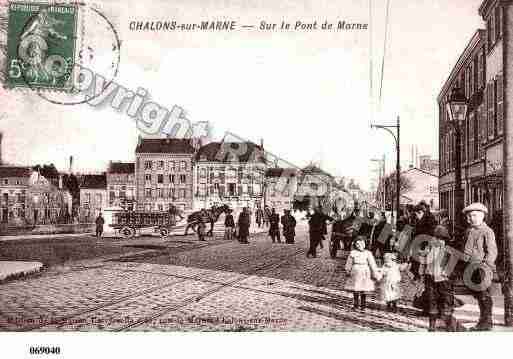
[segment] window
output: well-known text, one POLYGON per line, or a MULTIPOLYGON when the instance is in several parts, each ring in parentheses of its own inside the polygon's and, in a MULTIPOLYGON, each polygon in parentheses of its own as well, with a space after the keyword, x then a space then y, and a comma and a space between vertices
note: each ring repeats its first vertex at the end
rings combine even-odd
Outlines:
POLYGON ((495 39, 496 41, 500 39, 502 36, 502 13, 500 5, 495 8, 495 15, 494 13, 495 19, 495 39))
POLYGON ((113 201, 115 198, 115 193, 114 191, 110 191, 109 193, 109 197, 110 201, 113 201))
POLYGON ((9 183, 8 179, 4 179, 3 183, 5 184, 3 185, 8 185, 9 183))
POLYGON ((151 174, 146 174, 145 177, 145 181, 150 182, 151 182, 151 174))
POLYGON ((182 175, 184 174, 180 175, 180 183, 182 184, 186 183, 186 175, 182 175))
POLYGON ((173 161, 169 161, 169 170, 174 171, 175 169, 175 162, 173 161))
POLYGON ((159 204, 157 205, 158 211, 163 211, 163 205, 162 204, 159 204))
POLYGON ((228 195, 231 196, 235 196, 235 183, 229 183, 228 186, 228 195))
POLYGON ((494 113, 495 107, 495 82, 490 82, 487 86, 486 96, 487 106, 487 135, 488 139, 492 139, 494 136, 495 128, 495 111, 494 113))
POLYGON ((173 184, 175 183, 175 176, 174 174, 170 174, 169 177, 169 182, 173 184))
POLYGON ((145 161, 144 164, 146 170, 151 170, 152 168, 152 161, 145 161))
POLYGON ((121 186, 121 189, 124 191, 126 191, 126 186, 121 186))
POLYGON ((207 176, 206 173, 206 168, 201 168, 200 171, 200 176, 201 178, 205 178, 207 176))
POLYGON ((474 131, 475 123, 475 112, 471 112, 469 116, 468 127, 468 157, 469 161, 473 161, 476 157, 475 142, 475 129, 474 131))
POLYGON ((159 162, 158 160, 158 168, 160 169, 164 169, 164 161, 160 160, 159 162))
POLYGON ((125 197, 126 199, 126 192, 124 191, 120 191, 119 194, 120 198, 124 199, 125 197))
POLYGON ((497 131, 496 131, 498 135, 502 135, 503 131, 503 121, 504 117, 503 102, 504 97, 503 82, 503 74, 499 74, 497 77, 496 84, 496 111, 497 131))
POLYGON ((162 188, 158 188, 157 191, 157 197, 162 198, 163 198, 163 190, 162 188))
POLYGON ((145 191, 145 197, 147 198, 151 198, 152 194, 152 189, 150 188, 146 188, 145 191))
POLYGON ((186 198, 186 190, 184 189, 180 189, 179 192, 179 197, 182 198, 186 198))
POLYGON ((162 184, 164 182, 163 178, 164 178, 163 174, 158 174, 157 177, 157 183, 162 184))
POLYGON ((183 171, 187 169, 186 163, 185 161, 181 161, 180 164, 180 170, 183 171))

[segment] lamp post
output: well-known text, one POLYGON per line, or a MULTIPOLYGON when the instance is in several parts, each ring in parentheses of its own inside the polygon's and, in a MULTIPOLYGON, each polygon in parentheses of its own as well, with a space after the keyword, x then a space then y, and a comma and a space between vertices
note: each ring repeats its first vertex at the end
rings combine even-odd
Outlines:
POLYGON ((465 122, 469 106, 466 97, 460 88, 456 87, 451 92, 446 108, 449 120, 448 123, 454 128, 456 145, 455 164, 454 215, 453 228, 453 232, 458 239, 460 239, 463 232, 462 213, 464 202, 464 193, 461 187, 462 178, 461 161, 461 152, 462 148, 461 143, 461 127, 465 122))
MULTIPOLYGON (((396 153, 396 199, 395 197, 396 202, 396 206, 397 218, 399 214, 400 204, 400 119, 398 115, 396 125, 377 125, 371 124, 371 128, 383 129, 390 133, 393 137, 395 141, 396 153), (397 132, 395 134, 390 128, 394 128, 397 132)), ((393 210, 392 212, 392 218, 393 216, 393 210)), ((392 221, 393 223, 393 218, 392 221)))

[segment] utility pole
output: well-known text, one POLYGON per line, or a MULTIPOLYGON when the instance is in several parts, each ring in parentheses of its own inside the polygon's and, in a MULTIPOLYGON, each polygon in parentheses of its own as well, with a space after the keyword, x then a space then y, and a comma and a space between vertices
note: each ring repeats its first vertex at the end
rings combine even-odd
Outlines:
MULTIPOLYGON (((397 117, 396 125, 377 125, 371 124, 371 128, 383 129, 390 133, 393 137, 395 141, 396 157, 396 199, 395 197, 396 203, 396 215, 397 217, 399 212, 400 206, 400 167, 400 116, 397 117), (393 128, 397 131, 395 133, 389 128, 393 128)), ((392 212, 392 224, 393 222, 393 210, 392 212)))

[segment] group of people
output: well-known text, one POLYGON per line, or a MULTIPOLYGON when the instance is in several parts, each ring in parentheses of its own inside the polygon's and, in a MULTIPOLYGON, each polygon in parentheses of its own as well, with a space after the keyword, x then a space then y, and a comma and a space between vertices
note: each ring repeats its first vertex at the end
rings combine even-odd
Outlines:
POLYGON ((248 208, 244 207, 238 217, 237 222, 237 228, 238 230, 236 234, 236 225, 233 214, 233 210, 229 209, 225 216, 225 220, 224 224, 225 228, 224 239, 227 240, 232 240, 236 235, 240 243, 247 244, 249 243, 249 231, 251 223, 251 214, 248 208))
MULTIPOLYGON (((480 311, 478 324, 471 329, 477 331, 493 329, 491 283, 485 281, 488 272, 495 272, 495 263, 497 256, 497 247, 494 233, 484 220, 488 212, 487 208, 481 203, 473 203, 463 210, 468 226, 465 230, 463 244, 455 241, 447 218, 442 216, 438 222, 427 205, 421 202, 407 212, 403 212, 397 222, 397 231, 411 231, 411 239, 421 235, 429 236, 429 240, 418 248, 406 247, 406 249, 396 247, 397 236, 391 235, 384 244, 380 242, 380 247, 362 232, 361 227, 353 242, 345 267, 347 278, 345 289, 354 293, 354 308, 358 310, 366 310, 366 296, 378 288, 381 300, 386 302, 388 310, 397 311, 397 303, 401 296, 400 285, 402 271, 410 270, 414 279, 424 284, 424 291, 421 297, 424 314, 429 317, 429 331, 435 331, 437 327, 437 319, 441 318, 444 322, 446 331, 458 331, 466 329, 453 316, 455 304, 454 286, 456 280, 462 277, 462 270, 449 272, 447 258, 452 249, 461 249, 465 262, 476 266, 471 279, 473 284, 482 286, 466 286, 470 294, 477 299, 480 311), (380 268, 376 262, 377 253, 382 253, 383 264, 380 268)), ((378 226, 373 225, 374 232, 378 226)))

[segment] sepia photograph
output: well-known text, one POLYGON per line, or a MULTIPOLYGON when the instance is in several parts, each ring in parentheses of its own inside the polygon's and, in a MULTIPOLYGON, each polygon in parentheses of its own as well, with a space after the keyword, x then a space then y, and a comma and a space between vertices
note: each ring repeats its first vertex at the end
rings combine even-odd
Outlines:
MULTIPOLYGON (((450 339, 502 338, 513 329, 513 171, 513 111, 506 99, 513 96, 513 0, 343 0, 155 0, 147 2, 131 0, 0 0, 0 338, 16 347, 6 358, 110 356, 117 352, 97 354, 98 347, 81 348, 73 341, 95 334, 98 341, 119 340, 145 347, 149 341, 189 334, 187 348, 197 346, 198 333, 215 334, 207 342, 221 340, 269 343, 283 339, 299 353, 273 354, 307 356, 293 343, 309 342, 312 335, 323 336, 324 356, 339 351, 330 342, 357 341, 355 356, 369 343, 364 335, 377 332, 375 354, 392 353, 384 344, 395 332, 423 333, 422 342, 436 338, 450 346, 450 339)), ((126 346, 116 355, 134 356, 126 346)), ((198 345, 202 356, 215 354, 198 345)))

